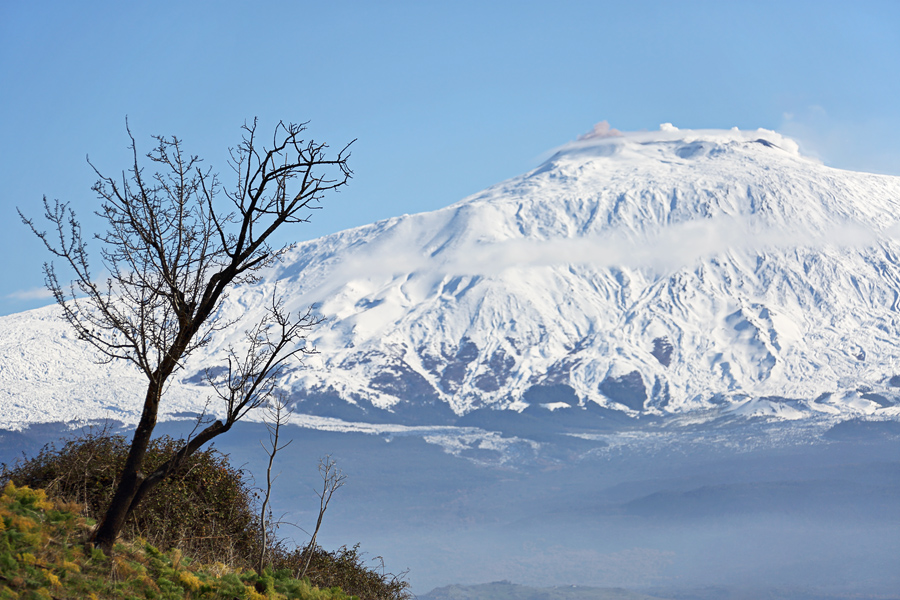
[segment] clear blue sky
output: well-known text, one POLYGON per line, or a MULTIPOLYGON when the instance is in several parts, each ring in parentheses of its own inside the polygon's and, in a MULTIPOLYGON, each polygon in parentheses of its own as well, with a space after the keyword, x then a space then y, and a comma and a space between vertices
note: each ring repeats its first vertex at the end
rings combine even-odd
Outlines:
POLYGON ((0 315, 48 304, 34 293, 42 287, 41 263, 50 257, 19 221, 14 207, 39 218, 41 196, 71 201, 88 228, 97 226, 89 214, 98 206, 90 188, 95 178, 85 161, 85 154, 104 172, 114 174, 127 167, 125 115, 143 150, 149 149, 150 134, 175 134, 225 176, 226 149, 239 141, 241 123, 257 115, 266 129, 279 120, 310 121, 310 136, 337 147, 356 137, 351 164, 356 175, 345 192, 331 198, 311 223, 291 230, 295 239, 307 239, 390 216, 436 209, 533 167, 548 150, 572 139, 602 119, 621 130, 655 129, 664 121, 682 128, 770 128, 795 137, 805 151, 836 167, 900 175, 900 2, 753 1, 505 2, 247 1, 61 2, 0 0, 0 115, 3 139, 0 148, 0 217, 0 315))

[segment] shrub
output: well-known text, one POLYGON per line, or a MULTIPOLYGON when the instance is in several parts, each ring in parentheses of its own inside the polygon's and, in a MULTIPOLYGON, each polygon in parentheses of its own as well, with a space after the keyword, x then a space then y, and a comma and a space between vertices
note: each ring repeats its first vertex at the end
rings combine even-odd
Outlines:
MULTIPOLYGON (((128 539, 143 538, 153 545, 162 548, 178 548, 205 562, 225 559, 239 564, 259 548, 258 523, 253 494, 242 470, 231 467, 225 455, 210 447, 191 456, 180 473, 165 480, 151 492, 127 522, 124 537, 128 539)), ((34 458, 19 461, 11 468, 3 465, 0 482, 12 481, 15 485, 46 489, 48 493, 58 498, 83 505, 86 516, 99 521, 108 506, 114 490, 115 477, 119 473, 127 455, 129 444, 123 436, 89 433, 83 436, 67 441, 58 449, 55 444, 46 445, 34 458)), ((168 436, 151 441, 145 465, 151 470, 168 458, 180 445, 168 436)))
MULTIPOLYGON (((246 473, 229 465, 228 456, 211 447, 193 454, 180 472, 164 481, 149 494, 129 520, 123 532, 124 540, 140 540, 162 552, 181 551, 170 556, 191 555, 195 561, 209 564, 220 563, 229 572, 239 572, 254 569, 262 546, 259 524, 258 494, 250 487, 246 473)), ((33 458, 21 459, 11 466, 0 465, 0 488, 7 483, 41 489, 61 503, 81 504, 83 516, 96 520, 102 516, 112 496, 115 480, 127 455, 129 445, 125 437, 102 432, 86 434, 58 445, 48 444, 33 458)), ((366 565, 357 545, 330 552, 316 546, 306 575, 308 584, 324 590, 338 588, 363 600, 407 600, 410 596, 403 574, 396 576, 366 565)), ((270 533, 267 537, 267 553, 279 578, 299 574, 306 561, 305 550, 288 548, 270 533)), ((145 468, 152 469, 165 460, 180 446, 179 442, 164 436, 151 442, 145 468)), ((197 582, 183 578, 162 583, 189 588, 197 582)), ((123 561, 120 570, 127 570, 123 561)))
MULTIPOLYGON (((383 562, 379 556, 374 559, 380 563, 378 568, 366 565, 363 554, 359 549, 359 543, 350 548, 342 547, 335 551, 327 551, 317 546, 314 550, 306 576, 319 587, 339 588, 346 593, 363 599, 378 598, 404 600, 409 598, 408 583, 404 578, 406 573, 395 575, 385 572, 383 562)), ((305 549, 298 549, 291 551, 282 551, 276 554, 275 567, 279 569, 289 569, 295 573, 306 563, 305 549)))

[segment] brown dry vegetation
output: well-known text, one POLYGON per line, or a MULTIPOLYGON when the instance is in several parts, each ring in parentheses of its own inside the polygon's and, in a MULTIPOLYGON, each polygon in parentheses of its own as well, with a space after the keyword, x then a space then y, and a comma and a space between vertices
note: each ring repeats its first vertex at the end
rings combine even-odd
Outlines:
MULTIPOLYGON (((313 553, 306 575, 314 586, 324 589, 338 587, 346 593, 364 599, 406 600, 410 596, 407 582, 402 578, 367 565, 357 545, 329 552, 321 548, 289 548, 270 532, 265 538, 261 535, 257 493, 250 487, 245 472, 230 465, 227 457, 213 448, 207 448, 191 456, 181 471, 155 488, 129 519, 122 535, 122 542, 140 541, 164 553, 176 551, 203 564, 223 563, 231 570, 249 571, 255 569, 265 542, 268 569, 298 574, 307 560, 306 550, 313 553)), ((123 436, 90 433, 57 445, 47 445, 34 457, 20 460, 12 466, 3 464, 0 470, 0 486, 10 482, 15 485, 45 490, 47 495, 65 503, 78 503, 83 517, 96 520, 102 516, 114 489, 115 477, 125 460, 129 445, 123 436)), ((148 450, 148 469, 164 461, 181 445, 179 441, 164 436, 153 441, 148 450)))

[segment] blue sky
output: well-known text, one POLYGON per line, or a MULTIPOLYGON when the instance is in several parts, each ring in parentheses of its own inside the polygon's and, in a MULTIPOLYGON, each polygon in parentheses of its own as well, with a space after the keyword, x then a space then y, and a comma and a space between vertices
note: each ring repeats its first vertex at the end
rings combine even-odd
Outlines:
POLYGON ((239 125, 257 115, 266 129, 280 120, 310 121, 309 136, 337 147, 357 137, 350 164, 356 175, 345 192, 330 198, 311 224, 292 228, 291 239, 307 239, 391 216, 439 208, 535 166, 546 152, 606 120, 620 130, 654 129, 664 121, 682 128, 771 128, 796 138, 804 151, 832 166, 900 175, 900 2, 753 1, 511 2, 265 2, 61 2, 0 2, 0 181, 0 253, 4 258, 0 280, 0 315, 43 305, 41 264, 50 257, 17 218, 14 207, 39 218, 41 196, 72 202, 87 230, 100 227, 90 213, 98 206, 90 187, 95 178, 84 156, 111 175, 127 167, 126 115, 142 150, 150 149, 150 134, 179 135, 189 149, 225 175, 226 149, 240 141, 239 125))

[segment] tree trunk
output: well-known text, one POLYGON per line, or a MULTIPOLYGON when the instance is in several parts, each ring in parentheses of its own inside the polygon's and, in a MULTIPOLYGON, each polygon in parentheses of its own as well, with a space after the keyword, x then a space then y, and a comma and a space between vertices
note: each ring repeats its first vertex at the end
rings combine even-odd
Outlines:
POLYGON ((159 466, 151 473, 142 478, 132 499, 125 516, 125 522, 129 519, 137 506, 141 503, 148 493, 161 483, 171 474, 177 472, 187 459, 200 449, 204 445, 217 436, 230 430, 231 424, 222 424, 221 421, 217 421, 201 432, 198 436, 187 441, 178 452, 159 466))
POLYGON ((162 386, 154 381, 149 385, 140 422, 136 428, 133 440, 115 492, 107 511, 93 536, 93 543, 108 555, 111 551, 130 513, 133 500, 144 479, 141 469, 156 424, 162 386))

